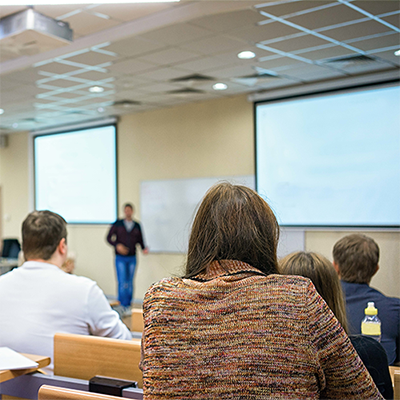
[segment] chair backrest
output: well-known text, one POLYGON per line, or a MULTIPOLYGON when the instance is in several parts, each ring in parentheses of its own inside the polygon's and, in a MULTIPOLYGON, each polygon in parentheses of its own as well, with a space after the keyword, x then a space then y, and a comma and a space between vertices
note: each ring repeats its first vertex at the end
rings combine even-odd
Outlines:
POLYGON ((394 400, 400 400, 400 370, 395 370, 393 376, 394 396, 394 400))
POLYGON ((140 388, 143 388, 142 373, 139 367, 141 348, 141 343, 140 339, 132 339, 131 341, 92 336, 58 333, 54 335, 54 373, 55 375, 87 380, 97 375, 126 380, 137 381, 140 388))
POLYGON ((82 391, 78 390, 69 389, 47 385, 42 385, 38 392, 38 400, 121 400, 121 397, 114 396, 82 391))
POLYGON ((144 327, 143 318, 143 310, 139 309, 132 309, 131 326, 131 331, 136 332, 143 332, 144 327))

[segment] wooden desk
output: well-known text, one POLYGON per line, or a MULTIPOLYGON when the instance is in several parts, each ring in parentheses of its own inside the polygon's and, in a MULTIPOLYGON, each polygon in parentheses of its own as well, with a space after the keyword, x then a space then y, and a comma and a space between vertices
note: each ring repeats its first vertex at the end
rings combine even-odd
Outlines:
POLYGON ((24 356, 34 361, 39 364, 37 368, 26 369, 14 370, 1 370, 0 373, 0 383, 3 382, 7 381, 16 377, 30 373, 36 371, 37 369, 45 367, 50 364, 50 357, 34 355, 20 353, 24 356))

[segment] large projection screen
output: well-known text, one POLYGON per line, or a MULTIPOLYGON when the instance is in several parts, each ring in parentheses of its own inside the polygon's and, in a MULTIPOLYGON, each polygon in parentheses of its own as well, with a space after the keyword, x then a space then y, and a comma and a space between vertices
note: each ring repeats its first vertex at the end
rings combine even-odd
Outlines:
POLYGON ((68 223, 83 224, 108 224, 114 222, 117 217, 117 182, 116 159, 116 125, 109 125, 34 137, 35 205, 36 210, 49 210, 57 213, 64 217, 68 223))
POLYGON ((309 96, 303 96, 255 104, 256 134, 256 190, 271 204, 282 226, 313 227, 364 227, 400 228, 400 89, 398 85, 372 86, 309 96))

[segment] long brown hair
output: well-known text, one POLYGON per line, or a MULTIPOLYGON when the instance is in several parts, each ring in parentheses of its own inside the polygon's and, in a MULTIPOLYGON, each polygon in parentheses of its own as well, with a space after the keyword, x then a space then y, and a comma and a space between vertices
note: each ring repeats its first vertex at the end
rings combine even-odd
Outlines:
POLYGON ((204 271, 211 262, 217 260, 238 260, 249 264, 266 274, 277 273, 277 259, 276 252, 279 235, 279 227, 273 212, 266 202, 254 191, 244 186, 221 183, 214 186, 208 191, 199 207, 193 223, 189 243, 185 278, 193 277, 204 271))
POLYGON ((346 312, 345 303, 343 293, 338 275, 331 262, 322 255, 312 252, 299 251, 288 255, 279 261, 279 266, 280 272, 286 275, 298 275, 309 278, 313 283, 316 289, 320 295, 325 301, 341 324, 345 331, 348 332, 346 312))

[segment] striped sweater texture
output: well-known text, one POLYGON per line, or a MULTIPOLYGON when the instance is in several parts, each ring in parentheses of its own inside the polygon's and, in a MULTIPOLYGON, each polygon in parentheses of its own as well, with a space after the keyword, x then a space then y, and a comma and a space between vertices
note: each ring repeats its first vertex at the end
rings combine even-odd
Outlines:
POLYGON ((143 367, 144 389, 144 399, 358 399, 383 399, 338 321, 308 279, 296 276, 264 275, 250 265, 236 261, 223 260, 211 263, 206 272, 192 279, 166 278, 151 286, 145 295, 144 308, 143 367))

